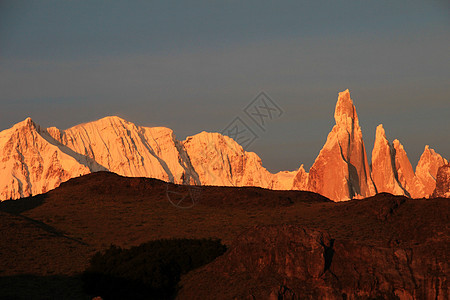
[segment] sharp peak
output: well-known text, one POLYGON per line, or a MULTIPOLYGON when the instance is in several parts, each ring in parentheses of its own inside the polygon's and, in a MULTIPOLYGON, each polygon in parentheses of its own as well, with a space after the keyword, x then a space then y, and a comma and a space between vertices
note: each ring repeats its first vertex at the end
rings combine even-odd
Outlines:
POLYGON ((41 127, 30 118, 32 117, 27 117, 26 119, 22 121, 15 124, 14 127, 29 127, 37 128, 41 127))
POLYGON ((376 136, 379 136, 377 135, 382 134, 384 137, 385 135, 385 128, 384 130, 383 124, 379 124, 376 128, 376 136))
POLYGON ((347 90, 338 93, 338 100, 336 106, 337 108, 339 105, 343 106, 341 105, 349 106, 353 106, 353 102, 351 98, 349 89, 345 89, 347 90))
POLYGON ((339 95, 340 98, 341 96, 344 97, 348 96, 349 98, 350 94, 350 91, 347 87, 347 89, 343 91, 338 93, 339 95))
POLYGON ((336 104, 334 118, 335 116, 336 124, 340 125, 338 124, 346 123, 346 117, 349 117, 354 120, 357 120, 357 116, 355 107, 352 100, 350 96, 350 92, 347 88, 344 92, 339 92, 338 99, 336 104))
POLYGON ((425 145, 424 150, 424 152, 434 152, 434 149, 429 146, 430 145, 425 145))
POLYGON ((448 163, 447 159, 445 157, 438 153, 432 148, 428 145, 426 145, 424 151, 421 156, 419 160, 419 163, 422 159, 426 158, 430 158, 429 157, 436 159, 441 160, 446 164, 448 163))
POLYGON ((394 147, 400 146, 399 147, 403 148, 403 146, 399 140, 398 139, 394 139, 393 142, 394 147))
POLYGON ((33 123, 34 125, 34 122, 31 117, 27 117, 27 118, 17 124, 23 123, 24 124, 28 124, 33 123))
POLYGON ((383 141, 385 141, 382 143, 389 143, 388 139, 387 139, 385 130, 383 126, 383 124, 379 124, 376 128, 375 140, 375 144, 380 142, 383 141))
POLYGON ((424 151, 423 154, 427 153, 427 152, 431 154, 432 155, 436 154, 435 150, 428 145, 425 145, 424 151))

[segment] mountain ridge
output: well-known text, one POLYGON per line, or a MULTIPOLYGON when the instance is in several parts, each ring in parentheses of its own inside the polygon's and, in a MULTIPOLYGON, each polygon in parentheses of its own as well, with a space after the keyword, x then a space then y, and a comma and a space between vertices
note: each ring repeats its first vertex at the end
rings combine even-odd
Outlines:
POLYGON ((263 165, 260 157, 255 152, 248 152, 232 138, 218 133, 202 132, 178 141, 172 129, 165 127, 146 127, 137 125, 117 116, 108 116, 95 121, 79 124, 64 130, 53 127, 43 129, 29 117, 10 128, 0 132, 0 159, 0 200, 15 199, 45 192, 56 187, 67 179, 91 172, 106 170, 125 176, 138 177, 150 177, 179 184, 233 186, 255 186, 278 190, 306 190, 318 193, 335 201, 339 201, 372 196, 378 192, 384 192, 416 198, 429 197, 434 191, 438 169, 448 161, 427 145, 414 172, 404 149, 398 140, 388 142, 383 125, 378 126, 372 154, 372 163, 369 165, 361 128, 349 89, 339 93, 334 115, 335 123, 309 172, 302 165, 294 171, 269 172, 263 165))

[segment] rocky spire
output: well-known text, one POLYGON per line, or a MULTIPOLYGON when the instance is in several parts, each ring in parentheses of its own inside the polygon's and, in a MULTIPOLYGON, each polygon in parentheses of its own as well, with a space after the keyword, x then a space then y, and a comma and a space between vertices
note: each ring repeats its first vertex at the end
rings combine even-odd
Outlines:
POLYGON ((424 197, 424 187, 415 175, 413 169, 403 145, 396 138, 393 142, 393 146, 395 153, 394 159, 397 176, 398 181, 402 188, 406 191, 406 195, 415 198, 419 198, 424 197))
POLYGON ((416 168, 415 174, 422 184, 423 184, 425 197, 430 196, 433 192, 435 188, 436 184, 436 178, 439 167, 440 167, 448 163, 447 160, 437 153, 426 144, 424 151, 419 160, 418 164, 416 168))
POLYGON ((352 99, 350 97, 350 93, 348 89, 344 91, 339 93, 338 100, 336 104, 334 116, 336 124, 337 125, 342 128, 346 128, 349 132, 352 130, 352 126, 355 124, 359 125, 355 107, 354 107, 352 99))
POLYGON ((328 135, 326 143, 320 152, 309 172, 308 189, 321 194, 336 201, 340 201, 355 198, 366 197, 375 194, 376 190, 371 177, 361 130, 355 108, 348 89, 339 94, 334 116, 336 124, 328 135))
POLYGON ((405 195, 406 193, 398 182, 397 173, 395 166, 395 149, 389 142, 386 137, 385 131, 381 123, 377 128, 373 151, 372 152, 372 170, 371 174, 378 193, 385 192, 397 195, 405 195))

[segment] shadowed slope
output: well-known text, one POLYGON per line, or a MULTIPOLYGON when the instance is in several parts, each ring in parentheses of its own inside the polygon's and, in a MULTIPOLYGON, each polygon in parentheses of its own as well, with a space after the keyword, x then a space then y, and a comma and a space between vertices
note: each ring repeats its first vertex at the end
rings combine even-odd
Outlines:
MULTIPOLYGON (((69 180, 56 189, 41 196, 29 198, 31 205, 11 205, 17 203, 10 201, 0 203, 2 231, 0 258, 0 270, 8 270, 3 276, 29 273, 45 275, 52 274, 74 275, 82 271, 93 252, 108 248, 112 243, 122 247, 136 246, 151 240, 166 238, 220 238, 227 246, 244 231, 258 225, 280 225, 287 224, 324 232, 337 241, 351 241, 359 245, 389 249, 405 249, 425 245, 435 252, 439 244, 449 242, 448 222, 449 200, 441 198, 433 199, 410 199, 406 197, 381 194, 367 199, 335 203, 315 193, 296 191, 276 191, 250 187, 241 188, 204 186, 200 187, 181 186, 147 178, 129 178, 106 172, 98 172, 69 180), (181 194, 188 193, 190 189, 198 189, 194 195, 194 205, 187 209, 176 208, 168 199, 168 191, 176 191, 181 194)), ((416 253, 418 259, 432 254, 425 251, 416 253)), ((351 252, 354 246, 350 243, 347 250, 351 252)))

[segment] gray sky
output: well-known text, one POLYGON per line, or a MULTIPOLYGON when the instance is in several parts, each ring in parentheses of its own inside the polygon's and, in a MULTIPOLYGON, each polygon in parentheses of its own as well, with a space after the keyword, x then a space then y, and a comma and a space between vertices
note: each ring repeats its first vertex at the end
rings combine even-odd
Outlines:
POLYGON ((449 130, 450 126, 450 5, 446 1, 272 1, 115 1, 0 1, 0 131, 29 116, 42 126, 56 126, 62 129, 109 115, 117 115, 139 125, 171 127, 180 139, 204 131, 220 131, 238 115, 260 136, 248 149, 257 153, 270 171, 297 169, 302 162, 309 169, 323 145, 334 123, 333 114, 338 92, 349 88, 357 110, 369 156, 372 150, 376 126, 383 122, 389 141, 397 138, 403 143, 414 168, 427 143, 444 157, 450 158, 449 130), (242 111, 260 91, 265 91, 284 111, 283 116, 268 123, 264 133, 242 111))

